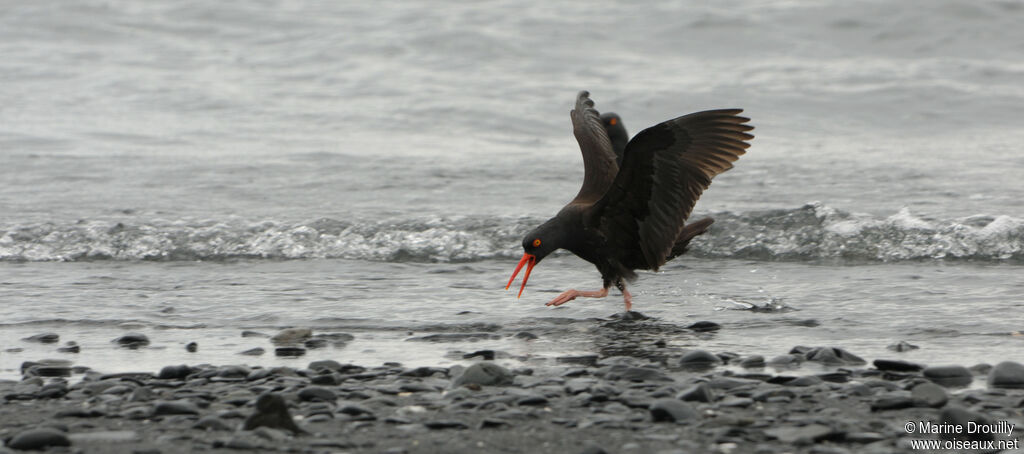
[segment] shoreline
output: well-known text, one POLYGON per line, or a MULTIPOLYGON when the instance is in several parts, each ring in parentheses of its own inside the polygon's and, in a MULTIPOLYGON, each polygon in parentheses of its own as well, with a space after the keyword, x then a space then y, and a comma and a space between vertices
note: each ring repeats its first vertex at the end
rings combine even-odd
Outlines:
MULTIPOLYGON (((409 453, 451 452, 668 453, 679 452, 770 453, 910 452, 918 439, 980 447, 996 443, 1018 443, 1024 430, 1024 365, 1009 361, 994 365, 928 367, 899 359, 898 343, 890 357, 867 361, 842 348, 798 346, 777 357, 666 348, 648 328, 645 315, 634 313, 592 327, 605 332, 612 345, 597 346, 595 354, 561 357, 553 367, 504 367, 493 360, 494 351, 476 352, 469 367, 405 367, 394 362, 373 368, 318 359, 301 368, 197 365, 170 365, 157 372, 104 374, 89 370, 78 382, 68 383, 61 365, 27 364, 22 380, 0 381, 0 438, 10 447, 71 446, 57 452, 324 452, 409 453), (917 433, 919 427, 947 427, 946 433, 917 433), (806 374, 805 364, 814 364, 819 373, 806 374), (1000 433, 977 433, 984 426, 1000 433), (278 414, 285 407, 291 417, 278 414)), ((693 331, 719 329, 715 323, 701 322, 686 328, 693 331)))

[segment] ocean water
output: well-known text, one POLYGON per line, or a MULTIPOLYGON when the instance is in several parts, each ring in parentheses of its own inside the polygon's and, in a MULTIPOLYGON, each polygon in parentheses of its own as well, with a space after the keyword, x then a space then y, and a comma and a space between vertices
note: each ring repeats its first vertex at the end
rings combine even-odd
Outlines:
POLYGON ((1024 341, 1024 133, 1020 121, 1024 106, 1024 3, 1017 1, 642 2, 553 5, 545 2, 440 2, 378 6, 354 2, 139 2, 111 1, 3 2, 0 24, 0 378, 18 378, 22 362, 56 358, 108 372, 152 370, 175 363, 293 365, 321 358, 364 364, 446 365, 464 362, 461 353, 494 348, 508 364, 551 365, 562 355, 640 353, 652 333, 608 339, 593 328, 623 309, 617 291, 604 300, 577 300, 555 310, 542 304, 566 288, 598 288, 601 279, 592 265, 565 253, 538 265, 522 298, 502 289, 519 256, 520 236, 558 211, 580 187, 583 166, 568 117, 577 90, 590 90, 599 110, 619 112, 631 134, 669 118, 703 109, 741 107, 756 126, 754 144, 734 169, 718 177, 698 204, 694 217, 713 216, 717 223, 682 257, 633 283, 634 309, 653 318, 646 326, 672 346, 775 356, 797 345, 841 346, 869 359, 896 356, 935 365, 1020 360, 1024 341), (303 358, 276 358, 267 339, 241 337, 243 329, 272 334, 287 326, 354 335, 352 342, 310 350, 303 358), (110 340, 129 332, 145 333, 153 344, 140 350, 117 349, 110 340), (716 321, 722 330, 699 335, 679 329, 699 320, 716 321), (61 334, 61 344, 31 344, 22 338, 47 331, 61 334), (922 348, 897 355, 885 347, 902 339, 922 348), (55 351, 68 340, 82 346, 78 355, 55 351), (237 354, 256 345, 271 351, 260 358, 237 354), (422 340, 432 334, 452 334, 443 343, 422 340), (536 334, 535 341, 513 336, 523 330, 536 334), (183 349, 190 340, 200 344, 197 354, 183 349))

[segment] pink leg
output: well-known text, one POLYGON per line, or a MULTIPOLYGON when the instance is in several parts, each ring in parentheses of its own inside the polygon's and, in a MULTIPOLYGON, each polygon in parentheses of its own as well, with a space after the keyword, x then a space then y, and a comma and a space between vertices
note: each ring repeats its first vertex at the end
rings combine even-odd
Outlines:
POLYGON ((625 309, 627 312, 631 311, 632 301, 632 297, 629 291, 627 290, 623 287, 622 292, 623 297, 625 305, 625 309))
POLYGON ((608 293, 608 288, 604 288, 597 291, 581 291, 573 289, 568 290, 562 293, 557 297, 547 303, 546 306, 559 306, 573 300, 578 297, 604 298, 608 293))

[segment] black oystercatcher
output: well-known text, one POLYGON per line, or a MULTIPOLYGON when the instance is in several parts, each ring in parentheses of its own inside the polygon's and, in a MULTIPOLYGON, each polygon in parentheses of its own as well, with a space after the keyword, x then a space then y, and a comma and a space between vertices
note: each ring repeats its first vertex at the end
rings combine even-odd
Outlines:
POLYGON ((713 177, 729 169, 750 145, 752 126, 746 124, 750 119, 738 115, 743 109, 727 109, 698 112, 672 119, 643 130, 630 141, 620 118, 613 114, 600 115, 585 90, 578 94, 575 107, 571 112, 573 131, 582 151, 585 173, 582 186, 576 197, 554 217, 527 234, 522 243, 525 252, 508 283, 507 290, 521 269, 526 265, 520 296, 535 265, 555 250, 563 248, 594 264, 602 274, 603 288, 595 291, 568 290, 548 302, 547 306, 558 306, 579 297, 605 297, 612 283, 621 291, 627 312, 631 309, 631 297, 624 282, 636 279, 635 269, 656 270, 669 260, 683 253, 692 238, 705 232, 714 220, 707 218, 689 224, 685 223, 700 195, 710 184, 713 177))

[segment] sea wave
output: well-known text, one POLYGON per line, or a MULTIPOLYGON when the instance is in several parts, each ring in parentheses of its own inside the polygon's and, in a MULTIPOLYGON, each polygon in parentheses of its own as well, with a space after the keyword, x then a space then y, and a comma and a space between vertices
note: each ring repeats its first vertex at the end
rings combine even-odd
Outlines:
MULTIPOLYGON (((544 220, 527 217, 468 216, 361 221, 323 218, 307 222, 224 220, 154 220, 133 222, 81 221, 72 224, 44 223, 0 227, 0 261, 78 261, 101 260, 211 261, 237 259, 304 259, 331 258, 395 262, 465 262, 518 257, 521 235, 544 220)), ((757 260, 890 262, 932 260, 962 260, 1015 263, 1024 263, 1024 219, 1003 215, 981 215, 955 219, 928 219, 904 209, 886 218, 848 212, 816 202, 797 208, 737 213, 723 212, 710 214, 716 221, 709 232, 693 242, 691 254, 706 257, 757 260)))

